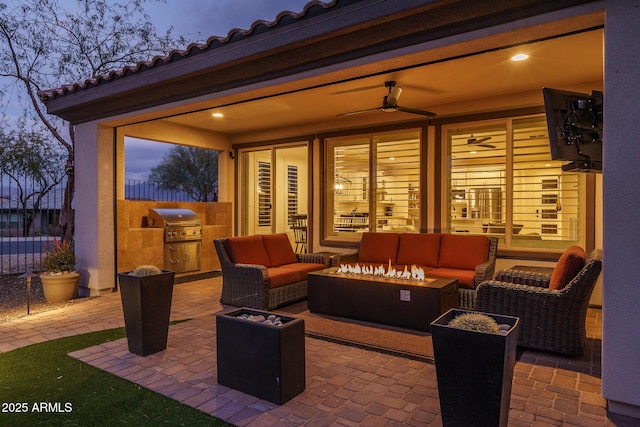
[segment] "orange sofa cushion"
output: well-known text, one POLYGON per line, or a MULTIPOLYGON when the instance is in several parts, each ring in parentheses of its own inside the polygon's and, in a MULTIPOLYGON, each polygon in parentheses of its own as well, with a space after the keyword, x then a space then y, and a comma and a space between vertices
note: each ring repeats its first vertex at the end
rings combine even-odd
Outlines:
POLYGON ((377 233, 365 232, 362 237, 359 250, 358 263, 367 263, 388 265, 390 260, 391 265, 395 265, 398 251, 399 235, 396 233, 377 233))
POLYGON ((270 261, 270 266, 274 267, 297 262, 299 262, 294 252, 287 234, 281 233, 280 234, 262 235, 262 241, 266 252, 270 261))
POLYGON ((295 283, 303 280, 299 271, 292 269, 287 269, 283 267, 272 267, 267 269, 267 273, 269 278, 269 288, 273 289, 278 287, 295 283))
POLYGON ((440 234, 435 233, 423 234, 406 233, 399 236, 399 245, 397 259, 397 264, 410 266, 415 265, 425 267, 434 267, 438 266, 440 246, 440 234))
POLYGON ((262 238, 260 235, 253 235, 249 236, 230 237, 224 241, 225 248, 227 251, 232 262, 244 264, 255 264, 267 267, 271 266, 270 260, 263 245, 262 238))
POLYGON ((442 234, 438 267, 444 268, 470 270, 474 271, 476 266, 485 262, 488 260, 489 240, 487 236, 477 236, 446 234, 442 234))
POLYGON ((278 268, 284 269, 288 269, 298 271, 300 274, 300 280, 306 280, 309 272, 315 271, 327 268, 327 266, 323 264, 313 263, 296 262, 290 264, 282 265, 278 268))
POLYGON ((425 274, 429 277, 433 277, 451 279, 457 279, 459 288, 475 289, 475 270, 450 269, 446 268, 437 268, 428 270, 425 274))
POLYGON ((584 266, 586 255, 584 249, 579 246, 571 246, 560 257, 552 273, 549 285, 549 290, 559 290, 564 288, 580 271, 584 266))

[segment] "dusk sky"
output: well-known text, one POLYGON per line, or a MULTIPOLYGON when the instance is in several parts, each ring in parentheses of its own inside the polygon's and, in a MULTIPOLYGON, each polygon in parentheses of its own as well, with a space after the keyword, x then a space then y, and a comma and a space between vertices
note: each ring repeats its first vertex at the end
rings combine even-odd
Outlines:
MULTIPOLYGON (((309 0, 166 0, 165 4, 156 3, 148 11, 157 29, 160 34, 173 25, 175 35, 184 35, 189 41, 204 41, 212 36, 226 36, 230 30, 235 28, 248 29, 255 20, 273 21, 280 11, 288 10, 294 12, 300 12, 309 0)), ((172 145, 126 138, 125 147, 125 179, 145 180, 151 168, 160 163, 165 154, 172 145)))

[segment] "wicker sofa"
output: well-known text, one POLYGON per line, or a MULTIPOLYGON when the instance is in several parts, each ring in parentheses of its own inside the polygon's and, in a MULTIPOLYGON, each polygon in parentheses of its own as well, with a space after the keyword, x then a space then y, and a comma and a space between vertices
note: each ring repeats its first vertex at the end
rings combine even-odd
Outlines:
POLYGON ((476 295, 475 289, 480 283, 493 277, 498 243, 498 238, 481 235, 425 233, 377 233, 365 232, 362 237, 358 252, 334 257, 334 264, 345 264, 352 263, 382 265, 390 263, 397 269, 402 269, 406 266, 415 265, 424 269, 427 276, 432 277, 457 279, 461 308, 474 308, 476 295))
POLYGON ((305 254, 295 254, 287 235, 281 234, 245 236, 217 239, 213 242, 222 266, 223 284, 220 302, 224 304, 267 310, 306 298, 307 294, 307 272, 328 268, 329 262, 323 255, 305 254))
POLYGON ((596 249, 585 259, 583 250, 578 247, 571 247, 561 256, 553 272, 549 274, 511 269, 497 272, 495 280, 485 281, 478 286, 476 310, 519 317, 520 321, 518 344, 523 347, 574 356, 582 356, 586 342, 586 313, 590 297, 602 268, 602 250, 596 249))

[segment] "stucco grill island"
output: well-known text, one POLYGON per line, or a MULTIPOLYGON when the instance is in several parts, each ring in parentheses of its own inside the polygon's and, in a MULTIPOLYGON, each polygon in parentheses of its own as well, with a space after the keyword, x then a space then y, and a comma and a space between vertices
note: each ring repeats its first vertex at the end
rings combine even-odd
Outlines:
POLYGON ((154 208, 149 210, 149 215, 147 219, 148 226, 153 227, 162 227, 165 229, 164 238, 164 269, 171 270, 177 273, 192 271, 197 271, 201 269, 200 257, 203 233, 201 223, 195 212, 189 209, 164 209, 154 208))

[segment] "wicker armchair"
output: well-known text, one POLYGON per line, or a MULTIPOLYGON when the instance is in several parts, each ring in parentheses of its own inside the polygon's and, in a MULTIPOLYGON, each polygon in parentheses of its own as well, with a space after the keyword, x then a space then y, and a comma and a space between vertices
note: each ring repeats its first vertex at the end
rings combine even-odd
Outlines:
POLYGON ((519 317, 520 325, 518 336, 518 344, 523 347, 574 356, 582 356, 586 340, 586 313, 590 297, 602 268, 602 251, 596 248, 587 258, 581 271, 561 290, 548 290, 551 274, 513 270, 497 271, 495 280, 482 282, 477 290, 476 310, 480 311, 519 317))
MULTIPOLYGON (((215 239, 214 243, 221 265, 223 277, 223 285, 220 302, 223 304, 267 310, 307 298, 307 279, 275 288, 270 287, 269 278, 266 267, 261 265, 233 263, 224 245, 225 239, 215 239)), ((330 260, 321 254, 296 254, 298 261, 306 263, 323 264, 327 268, 330 260)))

